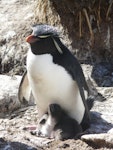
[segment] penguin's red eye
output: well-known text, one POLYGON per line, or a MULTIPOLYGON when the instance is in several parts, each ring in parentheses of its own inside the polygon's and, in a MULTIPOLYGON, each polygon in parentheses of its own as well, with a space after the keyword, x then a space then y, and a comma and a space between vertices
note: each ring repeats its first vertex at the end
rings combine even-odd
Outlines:
POLYGON ((41 39, 33 35, 29 35, 26 39, 26 42, 31 43, 33 43, 40 40, 41 39))

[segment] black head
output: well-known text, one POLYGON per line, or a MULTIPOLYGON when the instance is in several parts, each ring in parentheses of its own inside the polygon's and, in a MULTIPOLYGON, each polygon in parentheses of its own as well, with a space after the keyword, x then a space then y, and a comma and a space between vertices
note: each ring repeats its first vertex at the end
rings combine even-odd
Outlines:
POLYGON ((50 104, 48 108, 48 114, 50 115, 58 122, 66 115, 64 111, 60 106, 61 105, 55 104, 50 104))
POLYGON ((58 33, 55 27, 49 25, 45 25, 41 24, 40 25, 36 25, 32 27, 33 30, 32 35, 28 36, 26 39, 27 42, 30 43, 31 49, 34 54, 37 55, 49 53, 52 53, 50 54, 57 52, 62 53, 62 51, 58 43, 60 43, 60 39, 59 38, 58 33))

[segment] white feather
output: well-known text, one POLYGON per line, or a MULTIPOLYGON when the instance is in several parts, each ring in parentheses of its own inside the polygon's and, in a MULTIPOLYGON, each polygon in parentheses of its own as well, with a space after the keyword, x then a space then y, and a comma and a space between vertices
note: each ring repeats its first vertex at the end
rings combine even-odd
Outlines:
POLYGON ((56 124, 56 120, 55 122, 54 118, 52 118, 49 114, 49 118, 48 116, 46 123, 41 125, 40 123, 38 129, 41 133, 41 136, 47 137, 51 137, 51 134, 56 124))

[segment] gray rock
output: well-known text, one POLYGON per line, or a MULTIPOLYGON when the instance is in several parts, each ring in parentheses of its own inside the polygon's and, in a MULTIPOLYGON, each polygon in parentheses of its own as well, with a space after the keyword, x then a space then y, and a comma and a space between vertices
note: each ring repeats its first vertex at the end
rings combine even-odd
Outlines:
POLYGON ((4 114, 3 113, 12 111, 20 107, 20 103, 18 99, 18 89, 21 78, 20 76, 15 76, 13 77, 5 75, 0 75, 0 115, 4 114))

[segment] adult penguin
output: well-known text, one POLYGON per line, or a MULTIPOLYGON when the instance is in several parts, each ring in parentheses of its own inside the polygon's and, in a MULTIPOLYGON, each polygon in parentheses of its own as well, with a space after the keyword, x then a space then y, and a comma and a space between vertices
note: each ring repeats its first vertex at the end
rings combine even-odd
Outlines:
POLYGON ((73 118, 81 125, 83 130, 87 129, 88 128, 90 123, 90 119, 89 110, 86 102, 89 92, 89 91, 83 72, 81 67, 78 61, 75 57, 61 41, 59 37, 58 33, 55 27, 48 25, 39 24, 32 27, 33 31, 32 34, 27 37, 26 40, 30 45, 30 48, 28 52, 27 59, 27 71, 24 76, 26 77, 27 75, 27 79, 29 83, 30 88, 29 89, 31 90, 37 105, 39 114, 41 116, 46 112, 49 105, 53 103, 59 104, 68 114, 69 116, 73 118))

